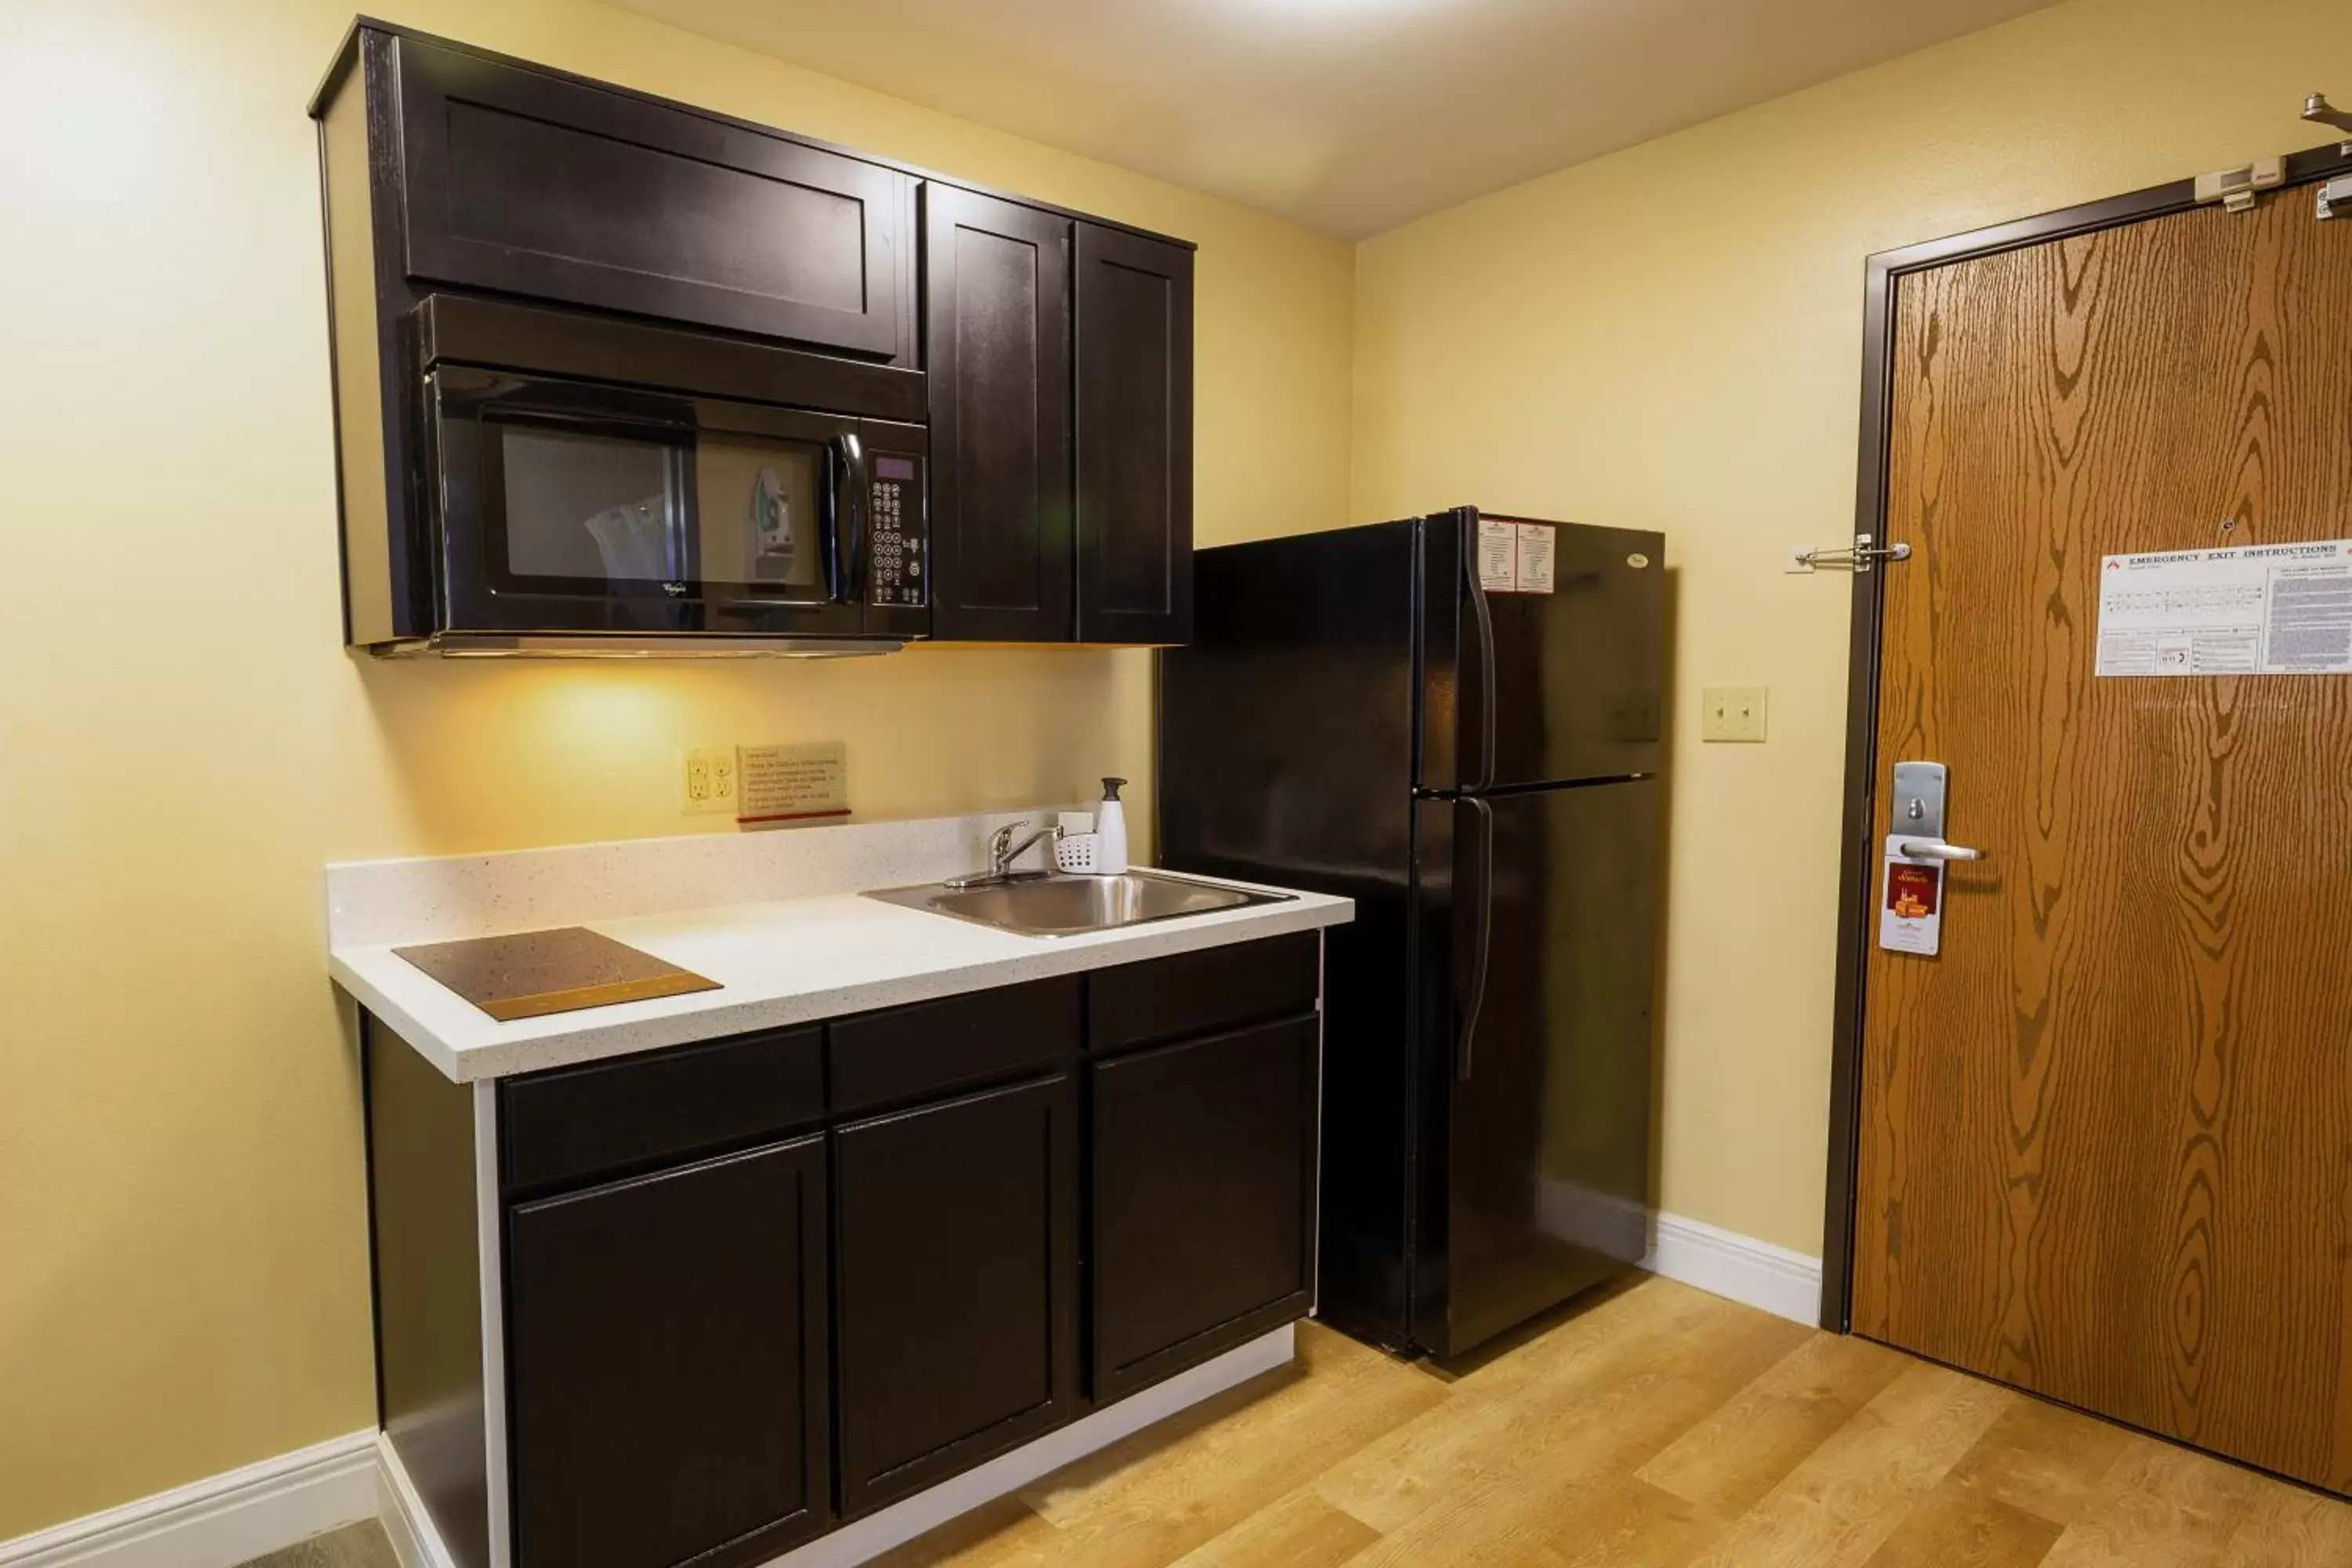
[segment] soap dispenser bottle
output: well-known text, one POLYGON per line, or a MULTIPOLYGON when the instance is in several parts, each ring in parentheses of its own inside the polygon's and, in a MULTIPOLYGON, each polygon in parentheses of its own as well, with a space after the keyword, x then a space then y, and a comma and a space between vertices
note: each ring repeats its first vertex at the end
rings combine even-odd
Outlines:
POLYGON ((1098 837, 1095 869, 1097 874, 1120 874, 1129 870, 1128 840, 1123 806, 1118 793, 1128 781, 1118 777, 1104 777, 1104 795, 1097 812, 1096 831, 1098 837))

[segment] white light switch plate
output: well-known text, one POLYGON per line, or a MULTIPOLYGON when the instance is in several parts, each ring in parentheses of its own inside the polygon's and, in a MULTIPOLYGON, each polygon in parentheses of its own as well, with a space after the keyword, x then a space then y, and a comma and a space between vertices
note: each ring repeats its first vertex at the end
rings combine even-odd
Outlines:
POLYGON ((1763 742, 1768 735, 1768 688, 1759 687, 1716 687, 1703 689, 1701 741, 1708 742, 1763 742))

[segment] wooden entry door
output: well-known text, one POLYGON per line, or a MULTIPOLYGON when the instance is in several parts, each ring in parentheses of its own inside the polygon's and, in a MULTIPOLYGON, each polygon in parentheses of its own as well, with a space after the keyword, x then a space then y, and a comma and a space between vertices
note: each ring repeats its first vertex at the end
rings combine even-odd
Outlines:
POLYGON ((2338 1491, 2352 1489, 2352 675, 2100 679, 2095 673, 2103 554, 2352 537, 2352 223, 2315 221, 2309 190, 2287 190, 2246 215, 2200 208, 1908 273, 1895 284, 1886 531, 1915 553, 1885 570, 1876 756, 1883 837, 1888 773, 1904 759, 1949 765, 1949 840, 1987 852, 1948 874, 1940 957, 1870 951, 1865 961, 1853 1244, 1853 1327, 1897 1346, 2338 1491))

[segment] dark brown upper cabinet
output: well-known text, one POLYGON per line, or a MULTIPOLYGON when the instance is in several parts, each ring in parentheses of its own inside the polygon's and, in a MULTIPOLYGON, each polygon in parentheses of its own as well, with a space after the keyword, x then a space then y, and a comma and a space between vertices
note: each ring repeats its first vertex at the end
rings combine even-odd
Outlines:
POLYGON ((984 641, 1168 644, 1188 640, 1192 617, 1192 247, 932 182, 926 191, 927 347, 934 449, 935 636, 984 641))
POLYGON ((1071 385, 1070 219, 935 182, 925 190, 926 308, 933 451, 934 636, 952 639, 1019 642, 1070 641, 1076 637, 1071 385))
MULTIPOLYGON (((762 642, 943 639, 1015 644, 1178 644, 1192 621, 1192 256, 1191 246, 1048 205, 944 181, 917 168, 378 22, 356 22, 310 106, 320 127, 347 643, 389 653, 539 638, 637 644, 701 637, 762 642), (770 547, 737 577, 707 575, 704 512, 719 513, 698 455, 714 432, 809 447, 777 468, 770 547), (508 446, 548 450, 520 426, 559 416, 625 455, 626 497, 584 497, 544 481, 521 489, 564 572, 522 570, 509 545, 508 446), (659 490, 659 551, 598 536, 659 490), (820 439, 772 428, 815 416, 834 422, 820 439)), ((745 501, 730 501, 719 532, 743 542, 745 501)))
POLYGON ((914 361, 914 179, 901 172, 664 102, 405 36, 394 38, 405 267, 410 278, 782 339, 898 363, 914 361))
POLYGON ((1184 246, 1082 221, 1076 226, 1077 640, 1084 643, 1180 644, 1191 636, 1192 587, 1192 250, 1184 246))

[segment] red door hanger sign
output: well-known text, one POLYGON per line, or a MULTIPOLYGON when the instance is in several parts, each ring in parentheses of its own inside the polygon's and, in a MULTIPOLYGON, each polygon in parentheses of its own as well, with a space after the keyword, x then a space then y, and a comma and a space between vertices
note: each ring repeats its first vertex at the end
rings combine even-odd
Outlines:
POLYGON ((1885 842, 1885 866, 1879 918, 1879 945, 1887 950, 1930 956, 1939 952, 1945 864, 1939 860, 1902 855, 1899 836, 1890 836, 1885 842))

